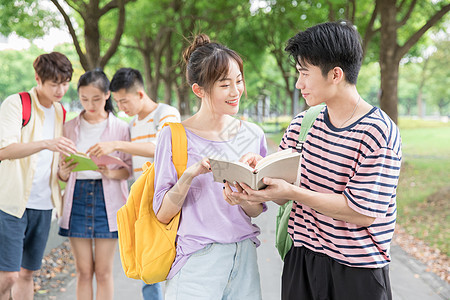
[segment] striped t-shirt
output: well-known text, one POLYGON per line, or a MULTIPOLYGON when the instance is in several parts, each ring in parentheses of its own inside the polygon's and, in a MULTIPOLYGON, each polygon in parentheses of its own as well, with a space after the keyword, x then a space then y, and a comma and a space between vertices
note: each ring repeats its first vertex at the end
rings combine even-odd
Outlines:
MULTIPOLYGON (((302 152, 301 167, 301 187, 321 193, 333 193, 344 194, 348 201, 348 205, 358 213, 376 218, 372 225, 365 227, 328 217, 304 205, 294 202, 289 222, 289 231, 296 247, 305 246, 313 251, 325 254, 343 264, 354 267, 378 268, 390 263, 390 244, 396 223, 396 193, 401 163, 401 141, 398 128, 384 112, 375 107, 368 113, 350 126, 343 128, 337 128, 330 123, 326 106, 315 121, 307 136, 302 152)), ((296 147, 301 124, 305 113, 303 112, 295 117, 285 132, 279 147, 283 149, 296 147)))
MULTIPOLYGON (((131 129, 130 127, 131 142, 136 143, 153 142, 156 146, 157 139, 164 123, 169 122, 180 122, 180 114, 176 108, 163 103, 159 103, 155 110, 154 110, 143 119, 139 121, 136 116, 130 123, 131 129)), ((146 157, 134 155, 132 157, 134 179, 137 179, 142 173, 142 166, 147 161, 153 162, 153 157, 146 157)))

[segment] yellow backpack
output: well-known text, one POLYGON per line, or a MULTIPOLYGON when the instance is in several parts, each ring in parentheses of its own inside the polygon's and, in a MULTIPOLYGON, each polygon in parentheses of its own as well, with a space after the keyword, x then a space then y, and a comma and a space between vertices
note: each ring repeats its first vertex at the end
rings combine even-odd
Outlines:
MULTIPOLYGON (((148 162, 143 166, 144 172, 131 187, 127 202, 117 213, 118 231, 120 254, 123 268, 127 277, 137 279, 141 279, 148 284, 164 281, 168 275, 176 254, 175 242, 180 218, 180 212, 175 216, 169 224, 164 224, 158 221, 153 210, 153 204, 155 169, 153 164, 148 162)), ((187 159, 187 140, 184 128, 180 123, 168 123, 163 126, 169 125, 172 133, 172 155, 174 164, 179 178, 186 169, 187 159)))

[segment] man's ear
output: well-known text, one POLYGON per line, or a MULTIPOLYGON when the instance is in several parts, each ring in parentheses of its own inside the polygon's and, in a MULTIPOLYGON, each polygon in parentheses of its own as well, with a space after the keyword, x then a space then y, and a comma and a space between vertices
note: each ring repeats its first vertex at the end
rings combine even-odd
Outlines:
POLYGON ((144 99, 145 93, 143 90, 138 90, 137 93, 139 97, 140 100, 144 99))
POLYGON ((192 86, 192 90, 195 95, 200 98, 203 98, 205 96, 205 92, 203 88, 201 87, 196 83, 195 82, 192 86))
POLYGON ((338 67, 334 67, 329 73, 330 78, 334 83, 338 83, 345 79, 345 75, 343 71, 342 68, 338 67))
POLYGON ((37 73, 35 71, 35 79, 38 85, 41 85, 42 83, 41 79, 37 73))

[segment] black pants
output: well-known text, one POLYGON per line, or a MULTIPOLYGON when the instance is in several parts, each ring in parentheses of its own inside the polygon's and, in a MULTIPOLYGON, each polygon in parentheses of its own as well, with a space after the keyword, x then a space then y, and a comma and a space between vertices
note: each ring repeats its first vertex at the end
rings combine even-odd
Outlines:
POLYGON ((323 254, 314 252, 304 247, 293 247, 285 257, 282 278, 282 300, 323 300, 327 299, 358 300, 392 300, 389 276, 389 265, 382 268, 363 268, 349 267, 341 264, 323 254))

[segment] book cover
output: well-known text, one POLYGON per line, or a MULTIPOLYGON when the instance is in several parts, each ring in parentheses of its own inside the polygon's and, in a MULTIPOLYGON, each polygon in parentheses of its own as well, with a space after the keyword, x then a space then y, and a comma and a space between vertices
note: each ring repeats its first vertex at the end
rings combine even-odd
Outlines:
POLYGON ((223 179, 233 184, 233 181, 245 183, 253 189, 258 190, 262 189, 266 186, 262 181, 263 177, 268 177, 282 179, 290 183, 296 183, 300 172, 300 153, 294 152, 290 148, 267 156, 258 162, 254 169, 245 163, 239 162, 233 162, 212 158, 209 159, 215 182, 223 182, 223 179))
POLYGON ((69 160, 73 159, 74 163, 79 163, 72 171, 73 172, 89 170, 97 170, 99 165, 109 165, 114 164, 122 166, 127 167, 126 163, 121 160, 120 158, 113 156, 108 155, 104 155, 99 157, 95 156, 89 156, 80 152, 76 153, 66 157, 65 161, 69 161, 69 160))

